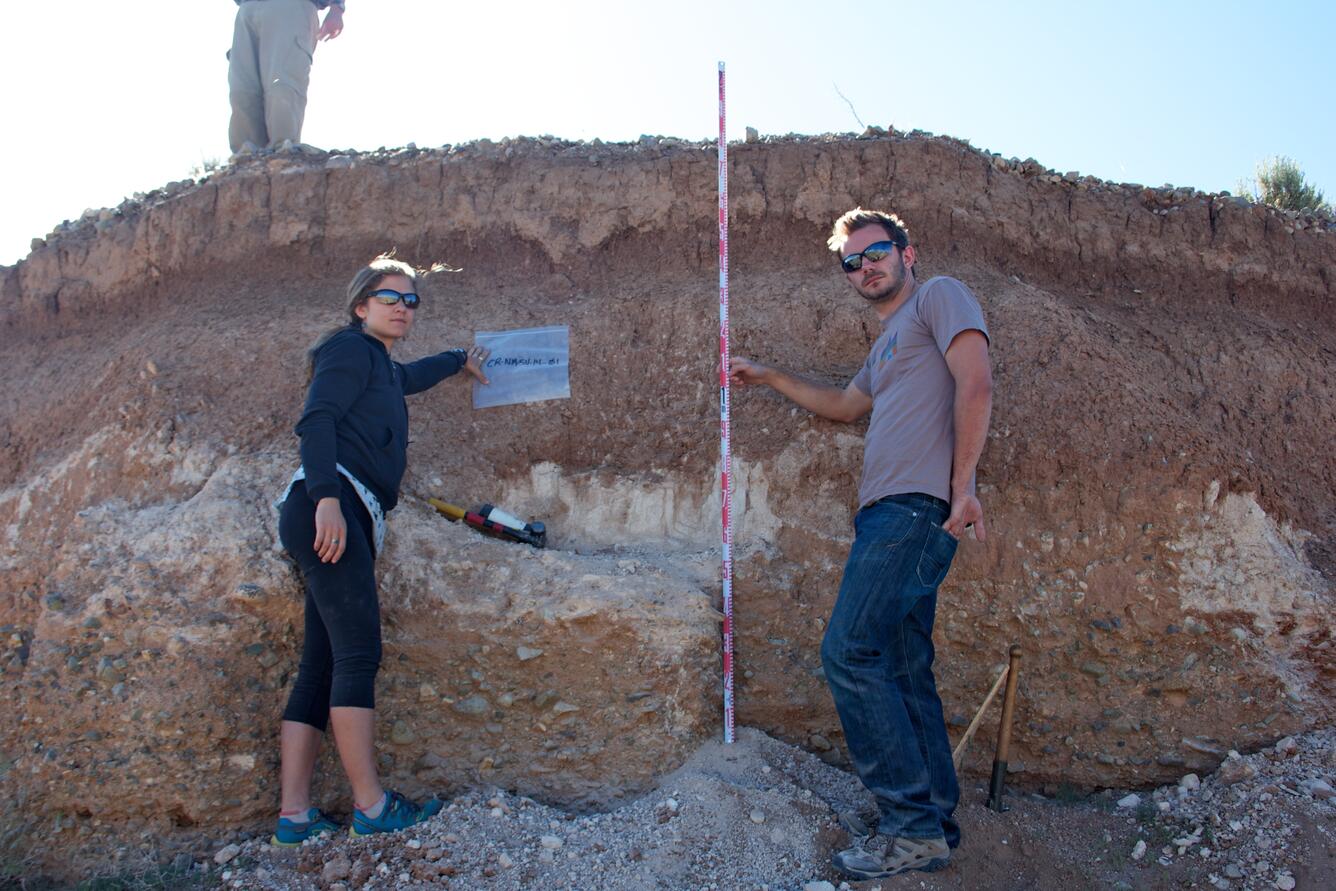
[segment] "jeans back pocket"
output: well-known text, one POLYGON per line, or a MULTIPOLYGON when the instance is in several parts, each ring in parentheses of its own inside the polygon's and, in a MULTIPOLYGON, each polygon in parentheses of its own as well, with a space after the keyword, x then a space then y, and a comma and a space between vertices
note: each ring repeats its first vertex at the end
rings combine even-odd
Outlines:
POLYGON ((929 522, 929 531, 926 537, 917 567, 918 582, 927 588, 934 589, 941 583, 949 569, 959 542, 939 524, 929 522))

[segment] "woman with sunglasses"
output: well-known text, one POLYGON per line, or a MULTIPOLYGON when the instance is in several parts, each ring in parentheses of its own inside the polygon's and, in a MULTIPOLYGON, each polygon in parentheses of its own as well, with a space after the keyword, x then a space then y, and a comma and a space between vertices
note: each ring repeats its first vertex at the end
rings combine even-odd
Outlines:
POLYGON ((353 836, 395 831, 427 819, 442 808, 437 798, 420 805, 380 786, 374 747, 374 684, 381 657, 381 629, 373 562, 383 543, 385 516, 395 505, 406 462, 408 415, 404 397, 427 389, 462 370, 486 385, 481 368, 489 353, 485 348, 455 349, 403 365, 390 359, 390 350, 411 328, 420 299, 417 293, 418 270, 384 254, 359 271, 348 287, 347 324, 324 335, 310 351, 311 376, 304 411, 295 431, 300 438, 301 464, 280 505, 279 539, 301 569, 306 588, 304 649, 281 726, 281 809, 273 844, 288 846, 339 826, 310 803, 310 784, 326 724, 332 724, 336 746, 354 795, 353 836))

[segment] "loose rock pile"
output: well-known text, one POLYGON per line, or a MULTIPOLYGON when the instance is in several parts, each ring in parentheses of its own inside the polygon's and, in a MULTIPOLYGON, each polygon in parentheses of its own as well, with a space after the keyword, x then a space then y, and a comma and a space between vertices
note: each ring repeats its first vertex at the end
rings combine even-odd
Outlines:
POLYGON ((262 837, 218 849, 213 870, 228 887, 254 889, 331 889, 439 887, 514 889, 633 889, 654 887, 728 889, 796 888, 828 871, 829 840, 837 834, 835 811, 866 806, 858 780, 805 753, 744 727, 735 746, 707 743, 679 770, 665 778, 655 792, 610 813, 577 815, 501 791, 465 794, 451 801, 436 820, 402 833, 349 841, 345 837, 309 842, 298 852, 275 851, 262 837))
MULTIPOLYGON (((849 842, 835 818, 840 811, 866 812, 872 803, 854 776, 746 727, 735 746, 708 743, 654 792, 611 813, 573 814, 498 790, 460 795, 433 821, 403 833, 351 841, 342 835, 309 842, 298 851, 275 850, 262 837, 226 844, 194 867, 237 889, 353 891, 396 888, 591 889, 761 889, 819 891, 850 889, 828 867, 830 853, 849 842)), ((1336 773, 1336 731, 1322 731, 1282 741, 1247 758, 1233 753, 1217 773, 1203 779, 1188 773, 1179 784, 1121 798, 1112 812, 1100 805, 1109 792, 1075 805, 1029 795, 1016 797, 1011 812, 999 815, 978 806, 982 790, 967 788, 961 814, 966 840, 949 869, 937 874, 916 873, 884 882, 854 883, 855 888, 1069 887, 1073 877, 1051 860, 1061 856, 1083 881, 1120 889, 1195 886, 1244 889, 1320 887, 1331 877, 1330 864, 1314 863, 1336 828, 1336 806, 1330 781, 1336 773), (1026 875, 1005 864, 1010 855, 1033 861, 1026 875)))
POLYGON ((1167 867, 1177 858, 1197 858, 1207 870, 1206 880, 1215 888, 1296 888, 1293 844, 1310 823, 1325 840, 1329 853, 1336 844, 1336 790, 1336 731, 1326 730, 1298 737, 1284 737, 1273 746, 1246 757, 1232 750, 1217 772, 1203 779, 1190 772, 1176 785, 1156 789, 1151 798, 1160 825, 1178 830, 1164 845, 1148 851, 1146 858, 1167 867))

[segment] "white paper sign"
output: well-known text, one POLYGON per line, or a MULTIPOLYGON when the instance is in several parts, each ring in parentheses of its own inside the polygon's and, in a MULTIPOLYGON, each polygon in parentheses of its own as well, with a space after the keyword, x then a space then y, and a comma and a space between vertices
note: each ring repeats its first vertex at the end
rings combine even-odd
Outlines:
POLYGON ((473 381, 473 403, 474 409, 565 398, 569 398, 569 330, 566 325, 504 332, 477 332, 474 343, 491 349, 491 353, 483 369, 490 383, 485 385, 473 381))

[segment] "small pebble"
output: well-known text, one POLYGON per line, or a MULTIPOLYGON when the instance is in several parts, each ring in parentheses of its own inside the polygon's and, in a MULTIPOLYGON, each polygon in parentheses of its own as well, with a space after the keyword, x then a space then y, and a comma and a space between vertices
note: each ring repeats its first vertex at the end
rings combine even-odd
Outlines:
POLYGON ((222 865, 228 863, 238 855, 241 851, 240 845, 234 844, 229 844, 217 852, 214 856, 215 863, 222 865))

